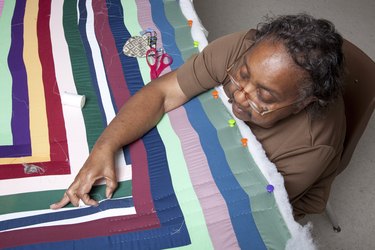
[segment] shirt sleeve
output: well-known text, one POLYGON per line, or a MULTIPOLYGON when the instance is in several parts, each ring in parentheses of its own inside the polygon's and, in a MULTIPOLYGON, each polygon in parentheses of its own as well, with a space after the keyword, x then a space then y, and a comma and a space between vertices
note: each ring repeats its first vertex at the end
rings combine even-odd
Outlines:
POLYGON ((248 32, 238 32, 224 36, 208 44, 201 53, 194 55, 181 66, 177 71, 177 78, 180 86, 185 95, 189 98, 191 98, 196 95, 214 87, 220 84, 226 77, 226 69, 237 57, 243 47, 244 40, 248 32))
POLYGON ((324 145, 309 147, 299 149, 279 157, 274 161, 279 171, 284 176, 284 183, 292 205, 294 214, 296 218, 301 217, 305 214, 320 213, 324 211, 330 192, 331 185, 336 175, 336 162, 338 158, 333 147, 324 145))

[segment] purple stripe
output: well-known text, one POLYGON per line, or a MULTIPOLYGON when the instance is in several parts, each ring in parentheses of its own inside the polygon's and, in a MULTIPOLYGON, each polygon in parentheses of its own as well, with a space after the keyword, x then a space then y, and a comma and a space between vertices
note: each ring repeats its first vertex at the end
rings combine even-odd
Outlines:
POLYGON ((188 166, 189 174, 203 211, 210 236, 215 249, 239 249, 239 247, 235 233, 233 229, 228 209, 224 199, 221 194, 211 174, 206 157, 200 143, 199 136, 193 128, 188 120, 186 112, 184 108, 181 107, 168 113, 174 130, 180 139, 182 146, 185 159, 188 166))
POLYGON ((27 156, 31 155, 31 145, 29 125, 29 107, 28 90, 26 70, 23 60, 23 27, 24 29, 23 21, 25 10, 26 0, 21 0, 16 2, 14 14, 12 20, 12 24, 11 37, 12 41, 8 59, 9 68, 12 76, 12 102, 13 108, 12 123, 13 145, 17 146, 12 149, 11 152, 7 152, 1 146, 0 154, 1 157, 27 156))

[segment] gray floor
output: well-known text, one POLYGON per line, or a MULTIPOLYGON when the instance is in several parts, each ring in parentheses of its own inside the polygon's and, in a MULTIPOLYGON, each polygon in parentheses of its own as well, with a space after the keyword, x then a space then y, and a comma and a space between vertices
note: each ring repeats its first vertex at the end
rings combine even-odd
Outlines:
MULTIPOLYGON (((240 30, 256 27, 257 23, 263 20, 263 16, 270 15, 291 14, 304 12, 320 18, 325 18, 331 20, 343 36, 358 46, 375 61, 375 0, 369 0, 318 0, 314 1, 304 0, 194 0, 194 6, 204 26, 209 32, 208 40, 210 41, 225 34, 240 30)), ((309 216, 303 221, 313 221, 313 235, 317 244, 320 249, 375 249, 375 188, 373 180, 375 176, 375 115, 374 113, 366 130, 360 141, 349 166, 334 182, 331 195, 331 204, 335 209, 342 229, 340 233, 334 233, 325 214, 309 216)))

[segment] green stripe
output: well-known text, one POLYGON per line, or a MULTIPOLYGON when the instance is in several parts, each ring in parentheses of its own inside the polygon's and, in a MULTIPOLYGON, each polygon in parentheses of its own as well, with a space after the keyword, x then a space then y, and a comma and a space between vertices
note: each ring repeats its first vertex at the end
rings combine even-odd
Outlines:
MULTIPOLYGON (((30 211, 46 209, 49 209, 49 206, 62 198, 66 190, 47 190, 49 191, 44 191, 25 193, 10 195, 0 196, 0 215, 10 213, 30 211)), ((132 184, 131 180, 127 180, 129 181, 118 182, 118 188, 114 194, 112 198, 120 198, 132 196, 132 184)), ((98 201, 106 199, 105 193, 106 187, 103 183, 103 185, 94 186, 90 192, 91 197, 98 201)), ((70 204, 65 207, 72 207, 72 204, 70 204)))
POLYGON ((184 61, 188 59, 194 54, 199 53, 198 48, 194 47, 193 48, 194 42, 191 36, 191 28, 187 25, 187 20, 184 16, 180 8, 178 1, 172 0, 164 0, 164 4, 165 14, 170 23, 174 28, 176 42, 184 61))
MULTIPOLYGON (((166 149, 168 164, 172 180, 173 188, 184 216, 185 221, 192 244, 181 248, 190 248, 194 246, 203 249, 213 249, 211 241, 200 204, 192 186, 180 142, 172 127, 169 119, 166 114, 157 126, 157 128, 166 149)), ((133 36, 137 36, 142 29, 138 22, 137 11, 137 7, 134 1, 122 0, 122 5, 125 10, 124 17, 125 24, 129 32, 133 36)), ((146 83, 150 81, 150 71, 145 59, 137 57, 141 74, 144 81, 146 83)))
POLYGON ((266 187, 268 183, 266 179, 256 164, 248 149, 242 146, 241 141, 242 136, 237 126, 231 128, 228 124, 228 120, 232 118, 231 114, 227 111, 223 103, 219 100, 213 99, 210 91, 198 97, 210 121, 215 127, 217 131, 219 140, 222 147, 231 170, 239 184, 250 198, 250 204, 255 222, 264 242, 268 248, 276 248, 284 249, 288 240, 291 236, 288 228, 282 216, 275 200, 274 194, 266 192, 266 187))
POLYGON ((13 141, 11 125, 12 109, 12 81, 11 74, 9 69, 7 60, 11 44, 11 23, 14 10, 15 6, 15 1, 5 1, 4 3, 2 15, 0 18, 0 29, 1 33, 0 38, 0 145, 13 145, 13 141))
POLYGON ((90 151, 98 138, 104 129, 103 121, 101 117, 101 114, 96 94, 93 88, 85 50, 81 40, 79 28, 77 22, 77 1, 64 1, 63 12, 63 24, 66 40, 68 44, 70 57, 72 66, 73 75, 78 94, 86 96, 86 103, 82 111, 83 113, 85 124, 88 144, 90 151))

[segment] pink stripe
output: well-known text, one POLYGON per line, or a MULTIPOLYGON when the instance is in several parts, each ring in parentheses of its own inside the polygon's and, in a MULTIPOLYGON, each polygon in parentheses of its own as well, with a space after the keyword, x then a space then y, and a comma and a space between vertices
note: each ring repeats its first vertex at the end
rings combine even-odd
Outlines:
POLYGON ((2 12, 4 4, 4 0, 0 0, 0 17, 2 14, 2 12))
POLYGON ((179 108, 168 113, 173 128, 180 139, 187 164, 190 177, 204 213, 209 233, 215 249, 239 249, 239 247, 232 225, 226 203, 217 187, 215 182, 210 172, 207 160, 201 145, 198 135, 189 122, 184 108, 179 108), (220 223, 218 223, 218 218, 220 218, 220 223))
MULTIPOLYGON (((138 19, 139 23, 143 30, 150 28, 157 32, 157 48, 162 48, 163 46, 162 40, 161 33, 155 25, 152 18, 151 6, 149 0, 136 0, 138 19)), ((168 68, 168 72, 170 71, 170 68, 168 68)))

